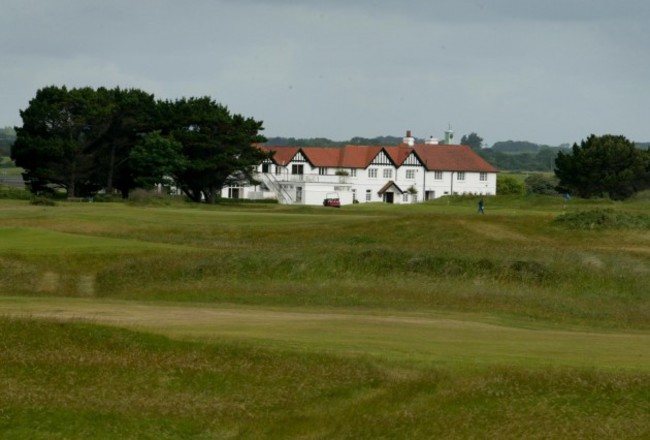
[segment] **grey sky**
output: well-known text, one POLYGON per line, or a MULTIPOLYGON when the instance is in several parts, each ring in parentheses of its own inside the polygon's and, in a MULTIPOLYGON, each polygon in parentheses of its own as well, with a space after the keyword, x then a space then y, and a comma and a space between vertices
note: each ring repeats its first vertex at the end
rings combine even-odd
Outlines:
POLYGON ((49 85, 140 88, 162 99, 209 95, 235 112, 264 121, 266 136, 323 137, 340 140, 356 136, 402 135, 409 128, 417 137, 441 136, 450 123, 457 137, 476 131, 489 144, 503 140, 525 140, 553 145, 577 142, 591 134, 622 134, 635 141, 650 142, 650 0, 359 0, 110 0, 3 0, 0 10, 0 126, 21 124, 19 113, 40 88, 49 85))

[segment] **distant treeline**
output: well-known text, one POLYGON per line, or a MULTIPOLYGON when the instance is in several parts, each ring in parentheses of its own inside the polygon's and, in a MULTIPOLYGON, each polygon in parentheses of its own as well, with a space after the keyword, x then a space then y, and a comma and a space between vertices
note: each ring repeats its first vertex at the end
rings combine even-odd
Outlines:
MULTIPOLYGON (((555 159, 559 151, 571 149, 569 144, 563 144, 559 146, 542 145, 526 141, 515 141, 510 140, 496 142, 489 148, 483 148, 476 151, 490 163, 501 170, 516 171, 553 171, 555 159)), ((326 138, 269 137, 265 145, 276 146, 307 146, 338 147, 346 145, 396 145, 401 143, 403 138, 395 136, 381 136, 373 138, 355 137, 345 141, 336 141, 326 138)), ((10 127, 0 128, 0 156, 9 156, 11 146, 15 140, 16 134, 14 129, 10 127)), ((639 149, 650 149, 650 142, 635 143, 639 149)), ((416 139, 416 143, 423 143, 425 139, 416 139)))

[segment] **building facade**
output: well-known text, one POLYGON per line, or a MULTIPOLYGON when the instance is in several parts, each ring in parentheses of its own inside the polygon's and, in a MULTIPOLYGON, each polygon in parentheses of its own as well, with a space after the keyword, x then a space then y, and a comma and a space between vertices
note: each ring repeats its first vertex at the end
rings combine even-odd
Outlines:
POLYGON ((370 146, 348 145, 341 147, 305 147, 259 146, 264 150, 272 153, 272 157, 259 164, 253 177, 258 185, 243 184, 235 185, 222 189, 223 198, 276 199, 283 204, 322 205, 325 198, 338 197, 342 205, 357 203, 381 202, 399 204, 415 203, 453 194, 495 195, 497 170, 466 145, 439 144, 433 139, 418 145, 408 131, 402 144, 394 146, 370 146))

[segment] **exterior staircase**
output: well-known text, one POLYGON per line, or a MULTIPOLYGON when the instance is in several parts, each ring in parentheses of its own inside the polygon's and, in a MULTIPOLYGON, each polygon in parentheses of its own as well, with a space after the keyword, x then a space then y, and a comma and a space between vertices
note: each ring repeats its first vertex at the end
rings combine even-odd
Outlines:
POLYGON ((257 173, 256 178, 267 186, 276 196, 280 204, 292 204, 295 202, 293 198, 289 192, 284 188, 273 174, 269 173, 257 173))

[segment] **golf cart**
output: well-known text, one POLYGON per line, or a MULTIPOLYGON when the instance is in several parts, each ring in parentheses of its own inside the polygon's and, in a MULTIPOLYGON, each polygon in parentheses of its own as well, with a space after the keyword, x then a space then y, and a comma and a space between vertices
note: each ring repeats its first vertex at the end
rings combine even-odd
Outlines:
POLYGON ((331 207, 340 208, 341 206, 339 197, 338 193, 334 192, 335 193, 327 193, 326 197, 323 202, 323 206, 327 207, 331 207))

